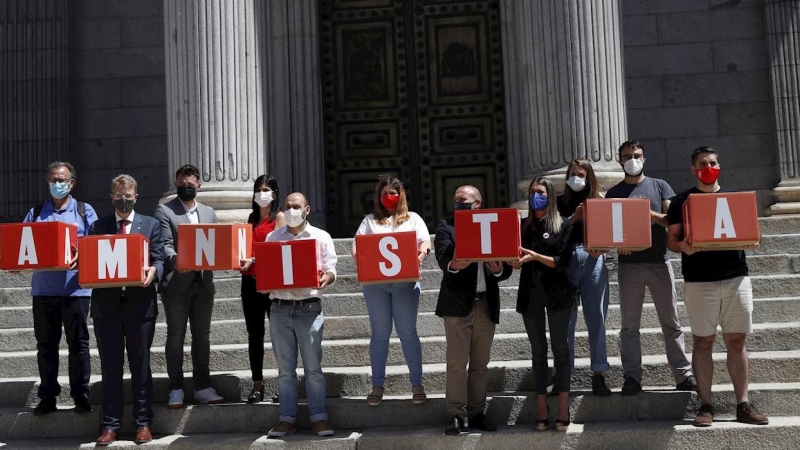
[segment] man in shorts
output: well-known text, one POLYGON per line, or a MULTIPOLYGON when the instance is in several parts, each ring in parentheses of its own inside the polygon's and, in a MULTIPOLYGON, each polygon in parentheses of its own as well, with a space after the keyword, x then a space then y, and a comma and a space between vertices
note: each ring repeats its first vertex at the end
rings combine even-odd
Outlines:
POLYGON ((714 365, 712 355, 718 325, 720 325, 727 352, 727 366, 734 388, 737 405, 737 421, 757 425, 766 425, 770 421, 748 400, 748 357, 745 346, 746 335, 752 332, 752 289, 744 250, 732 250, 699 251, 690 245, 683 232, 683 205, 690 195, 701 195, 708 193, 724 192, 718 182, 720 168, 717 151, 710 147, 700 147, 691 154, 692 170, 696 177, 696 186, 678 195, 671 201, 668 212, 668 246, 671 251, 681 253, 684 282, 684 302, 687 309, 694 341, 692 360, 693 370, 697 380, 701 404, 693 425, 701 427, 712 426, 714 411, 711 401, 711 390, 714 365))

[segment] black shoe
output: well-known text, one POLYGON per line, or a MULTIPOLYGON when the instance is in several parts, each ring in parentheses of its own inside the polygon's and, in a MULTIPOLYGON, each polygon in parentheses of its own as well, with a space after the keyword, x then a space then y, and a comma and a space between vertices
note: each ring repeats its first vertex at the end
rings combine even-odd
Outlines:
POLYGON ((464 419, 457 415, 453 415, 448 421, 445 431, 445 435, 458 435, 463 432, 465 428, 464 419))
POLYGON ((482 413, 479 413, 474 416, 468 420, 468 428, 477 429, 490 432, 497 431, 497 425, 482 413))
POLYGON ((92 412, 92 409, 88 401, 85 397, 79 397, 74 399, 75 408, 74 411, 78 414, 82 414, 92 412))
POLYGON ((33 412, 35 416, 41 416, 46 415, 57 410, 56 404, 55 400, 41 400, 35 408, 33 412))
POLYGON ((696 379, 694 375, 689 375, 685 380, 681 382, 676 385, 676 389, 679 391, 694 391, 694 392, 698 391, 698 385, 696 379))
POLYGON ((625 396, 632 396, 642 391, 641 384, 631 377, 625 379, 623 386, 621 390, 621 394, 625 396))
POLYGON ((594 395, 599 396, 610 396, 612 392, 607 386, 605 382, 604 376, 601 374, 593 374, 591 378, 592 387, 592 391, 594 395))
POLYGON ((556 396, 560 395, 560 388, 558 384, 558 380, 557 376, 554 375, 552 378, 550 383, 552 386, 551 390, 548 396, 556 396))

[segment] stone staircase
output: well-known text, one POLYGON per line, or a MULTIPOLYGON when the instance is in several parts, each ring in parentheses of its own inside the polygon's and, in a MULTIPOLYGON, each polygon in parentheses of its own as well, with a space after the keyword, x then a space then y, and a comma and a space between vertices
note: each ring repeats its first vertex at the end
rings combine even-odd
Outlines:
MULTIPOLYGON (((418 330, 423 343, 424 381, 430 399, 424 405, 412 405, 407 371, 398 339, 391 340, 384 404, 369 408, 364 399, 369 390, 369 323, 350 255, 350 240, 337 240, 339 279, 324 294, 325 331, 323 361, 328 387, 330 417, 338 432, 333 440, 310 436, 307 411, 300 407, 299 434, 284 440, 266 440, 265 433, 278 419, 278 406, 271 403, 247 404, 243 401, 251 387, 244 322, 239 297, 239 278, 236 272, 217 273, 217 296, 213 318, 211 367, 214 387, 231 403, 212 406, 189 406, 180 410, 169 410, 165 404, 168 393, 164 349, 166 330, 162 308, 151 353, 155 396, 153 431, 156 438, 148 447, 181 448, 450 448, 498 448, 503 447, 584 449, 626 447, 677 449, 743 448, 755 445, 768 448, 800 448, 800 266, 800 216, 761 218, 762 245, 748 257, 754 289, 754 333, 749 337, 751 398, 772 419, 768 428, 736 424, 733 390, 725 365, 724 346, 719 338, 715 350, 715 406, 718 418, 711 429, 696 429, 689 424, 698 404, 697 395, 675 391, 665 358, 657 315, 648 299, 642 317, 643 384, 646 391, 634 397, 592 397, 589 388, 588 337, 581 317, 576 336, 576 363, 571 408, 574 423, 566 433, 532 431, 535 418, 534 380, 530 371, 530 348, 520 316, 514 311, 518 274, 501 284, 501 321, 493 344, 487 415, 501 425, 500 432, 465 434, 458 437, 444 436, 445 343, 441 319, 433 315, 441 274, 432 257, 424 265, 418 330)), ((62 341, 61 364, 62 410, 44 417, 33 417, 38 380, 28 275, 0 272, 0 447, 15 448, 74 448, 92 443, 100 430, 101 379, 96 347, 92 333, 92 382, 90 400, 96 412, 83 415, 73 414, 66 373, 66 347, 62 341)), ((618 335, 620 319, 615 266, 611 262, 612 292, 607 324, 610 370, 606 377, 611 388, 621 388, 622 378, 618 335)), ((276 390, 277 369, 267 334, 264 381, 268 392, 276 390)), ((115 446, 133 446, 129 410, 125 413, 122 439, 115 446)), ((683 303, 679 307, 689 352, 692 340, 683 303)), ((191 373, 187 374, 187 403, 191 403, 191 373)), ((184 369, 192 370, 187 340, 184 369)), ((680 258, 670 261, 680 277, 680 258)), ((677 281, 678 293, 682 293, 682 280, 677 281)))

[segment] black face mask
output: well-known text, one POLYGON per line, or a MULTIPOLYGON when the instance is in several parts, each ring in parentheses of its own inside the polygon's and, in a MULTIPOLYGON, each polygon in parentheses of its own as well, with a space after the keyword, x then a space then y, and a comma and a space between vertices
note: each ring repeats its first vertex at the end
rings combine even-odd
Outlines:
POLYGON ((122 198, 120 199, 114 199, 113 202, 115 209, 119 212, 123 213, 127 213, 133 210, 135 204, 135 200, 131 199, 122 198))
POLYGON ((465 203, 457 202, 454 205, 454 210, 469 210, 473 208, 474 202, 469 203, 463 202, 465 203))
POLYGON ((177 196, 183 201, 188 201, 193 200, 196 196, 196 188, 187 186, 177 186, 177 196))

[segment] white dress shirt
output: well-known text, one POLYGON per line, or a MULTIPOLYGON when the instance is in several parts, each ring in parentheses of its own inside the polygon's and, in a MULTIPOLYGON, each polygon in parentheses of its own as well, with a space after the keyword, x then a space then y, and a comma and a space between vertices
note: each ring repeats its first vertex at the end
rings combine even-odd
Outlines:
MULTIPOLYGON (((266 242, 277 242, 306 239, 313 239, 318 242, 320 249, 322 261, 322 272, 332 272, 335 283, 337 257, 333 241, 329 233, 306 222, 305 230, 296 235, 288 231, 288 226, 284 226, 273 231, 267 236, 266 242)), ((292 300, 301 300, 314 297, 322 299, 323 294, 323 290, 306 288, 302 289, 280 290, 274 290, 270 292, 271 299, 292 300)))
POLYGON ((115 212, 115 216, 116 222, 118 226, 118 234, 122 234, 119 229, 119 221, 122 220, 126 220, 128 221, 125 226, 125 233, 123 234, 130 234, 131 232, 132 223, 135 215, 135 211, 131 211, 130 215, 126 218, 124 219, 120 217, 116 211, 115 212))
POLYGON ((395 226, 394 216, 387 218, 386 223, 382 225, 375 220, 374 214, 367 215, 362 221, 355 235, 383 234, 396 232, 415 231, 418 245, 426 242, 430 242, 430 235, 426 225, 422 218, 417 214, 413 212, 409 212, 409 218, 399 226, 395 226))
POLYGON ((197 201, 194 202, 192 207, 190 208, 182 201, 180 202, 187 214, 188 219, 191 224, 199 224, 199 219, 197 211, 197 201))

